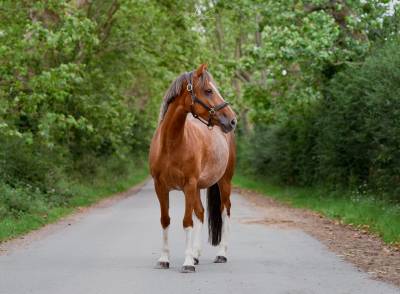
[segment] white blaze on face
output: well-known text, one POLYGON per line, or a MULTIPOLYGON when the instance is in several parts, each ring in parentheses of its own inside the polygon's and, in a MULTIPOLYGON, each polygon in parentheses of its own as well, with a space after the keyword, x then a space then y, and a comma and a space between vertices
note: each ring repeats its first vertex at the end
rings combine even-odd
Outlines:
MULTIPOLYGON (((213 92, 217 94, 217 95, 222 101, 221 103, 225 102, 224 98, 222 96, 217 88, 214 84, 213 82, 209 82, 210 85, 213 90, 213 92)), ((233 114, 233 111, 229 105, 227 107, 233 114)))
POLYGON ((222 98, 222 101, 225 101, 217 88, 211 81, 210 83, 211 88, 212 86, 213 92, 214 92, 218 95, 221 100, 222 98))

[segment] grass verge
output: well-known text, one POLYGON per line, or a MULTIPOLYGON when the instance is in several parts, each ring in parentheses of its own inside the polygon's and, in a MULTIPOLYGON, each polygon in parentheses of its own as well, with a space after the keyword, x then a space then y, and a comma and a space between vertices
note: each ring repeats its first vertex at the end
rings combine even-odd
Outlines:
POLYGON ((61 184, 64 188, 69 190, 69 194, 74 196, 69 198, 67 202, 59 205, 51 205, 42 201, 39 209, 18 212, 18 216, 7 216, 0 220, 0 242, 19 236, 41 227, 47 224, 52 223, 73 212, 79 207, 89 206, 113 194, 124 191, 137 184, 145 180, 148 175, 147 164, 131 165, 122 176, 105 170, 93 179, 77 180, 73 181, 67 181, 61 184))
POLYGON ((379 200, 374 198, 373 195, 369 195, 346 192, 329 192, 325 189, 319 188, 308 188, 277 185, 265 179, 247 176, 237 174, 234 178, 234 185, 243 188, 252 190, 286 203, 294 207, 307 208, 318 212, 329 218, 337 219, 346 224, 364 228, 380 236, 387 244, 400 244, 400 205, 386 200, 379 200))

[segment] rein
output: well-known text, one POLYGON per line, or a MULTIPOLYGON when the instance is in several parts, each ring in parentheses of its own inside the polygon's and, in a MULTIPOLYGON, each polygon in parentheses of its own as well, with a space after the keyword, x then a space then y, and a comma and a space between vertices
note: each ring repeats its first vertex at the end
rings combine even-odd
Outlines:
POLYGON ((187 90, 191 95, 192 100, 191 107, 191 112, 194 118, 198 119, 201 122, 207 126, 210 130, 213 128, 212 119, 217 111, 218 111, 224 108, 229 105, 229 102, 224 101, 224 102, 215 106, 210 106, 198 98, 195 94, 193 89, 192 72, 190 72, 189 77, 187 81, 187 90), (199 116, 194 110, 194 106, 196 103, 200 105, 204 108, 209 112, 209 115, 208 120, 206 120, 199 116))

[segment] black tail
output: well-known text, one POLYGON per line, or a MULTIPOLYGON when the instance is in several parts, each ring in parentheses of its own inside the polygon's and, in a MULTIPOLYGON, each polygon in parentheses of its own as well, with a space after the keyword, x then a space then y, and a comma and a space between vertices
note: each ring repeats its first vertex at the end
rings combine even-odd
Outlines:
POLYGON ((208 217, 209 241, 213 246, 218 246, 221 240, 222 227, 221 204, 221 200, 219 187, 217 183, 207 189, 207 195, 208 217))

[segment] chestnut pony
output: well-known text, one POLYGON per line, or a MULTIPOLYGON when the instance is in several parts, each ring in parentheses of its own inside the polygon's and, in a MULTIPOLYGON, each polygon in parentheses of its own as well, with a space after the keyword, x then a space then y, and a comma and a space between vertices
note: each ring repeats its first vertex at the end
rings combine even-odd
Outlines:
POLYGON ((169 208, 169 190, 180 190, 184 192, 185 200, 185 209, 183 221, 183 225, 186 235, 185 259, 181 272, 195 272, 194 265, 198 264, 201 251, 201 232, 204 219, 204 210, 200 196, 200 189, 207 189, 209 239, 212 245, 219 246, 218 254, 214 262, 219 263, 226 262, 227 241, 229 229, 231 181, 234 172, 235 158, 234 130, 237 122, 235 113, 224 100, 218 90, 212 77, 207 70, 207 66, 203 64, 195 71, 183 74, 176 79, 165 94, 161 108, 159 122, 150 147, 149 164, 161 210, 161 223, 163 230, 163 243, 161 255, 157 264, 157 268, 169 268, 168 228, 170 223, 169 208))

